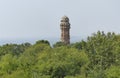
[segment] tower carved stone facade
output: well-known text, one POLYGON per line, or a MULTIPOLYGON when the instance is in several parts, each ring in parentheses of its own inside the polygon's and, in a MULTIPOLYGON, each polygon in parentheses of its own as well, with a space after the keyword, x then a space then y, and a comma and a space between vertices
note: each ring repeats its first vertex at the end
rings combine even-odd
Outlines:
POLYGON ((60 29, 61 27, 61 42, 65 43, 66 44, 70 44, 70 27, 69 18, 67 16, 63 16, 61 20, 60 29))

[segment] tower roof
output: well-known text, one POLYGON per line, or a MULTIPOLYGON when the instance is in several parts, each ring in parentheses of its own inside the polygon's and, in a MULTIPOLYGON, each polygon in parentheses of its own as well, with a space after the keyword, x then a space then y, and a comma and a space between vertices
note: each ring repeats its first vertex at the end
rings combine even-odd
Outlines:
POLYGON ((70 19, 68 17, 64 15, 62 18, 63 19, 70 19))
POLYGON ((69 22, 69 18, 67 16, 63 16, 61 22, 69 22))

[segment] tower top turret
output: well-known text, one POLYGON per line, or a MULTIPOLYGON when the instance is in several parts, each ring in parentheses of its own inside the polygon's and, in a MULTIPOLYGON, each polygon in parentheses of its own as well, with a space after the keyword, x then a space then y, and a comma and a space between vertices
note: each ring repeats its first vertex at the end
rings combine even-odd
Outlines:
POLYGON ((61 25, 60 23, 61 28, 70 28, 69 18, 67 16, 63 16, 61 19, 61 25))
POLYGON ((61 22, 69 22, 69 18, 67 16, 63 16, 61 20, 61 22))

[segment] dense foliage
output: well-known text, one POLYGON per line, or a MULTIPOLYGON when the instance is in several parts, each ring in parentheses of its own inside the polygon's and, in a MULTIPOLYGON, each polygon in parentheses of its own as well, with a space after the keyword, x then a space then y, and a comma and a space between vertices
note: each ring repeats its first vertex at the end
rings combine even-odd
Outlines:
POLYGON ((120 78, 120 35, 116 35, 115 33, 110 33, 110 32, 106 34, 103 32, 98 31, 98 32, 87 38, 87 40, 83 40, 79 42, 74 43, 69 45, 66 45, 60 42, 58 42, 52 47, 51 47, 49 42, 45 40, 40 40, 38 41, 34 44, 33 45, 29 43, 19 44, 8 44, 0 46, 0 78, 120 78))

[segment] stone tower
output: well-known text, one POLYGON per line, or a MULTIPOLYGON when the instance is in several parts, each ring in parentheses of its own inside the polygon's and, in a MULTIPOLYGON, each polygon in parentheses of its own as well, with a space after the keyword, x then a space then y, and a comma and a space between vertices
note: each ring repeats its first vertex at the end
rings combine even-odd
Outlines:
POLYGON ((61 42, 65 43, 66 44, 70 44, 70 27, 69 18, 67 16, 63 16, 61 20, 60 29, 61 27, 61 42))

